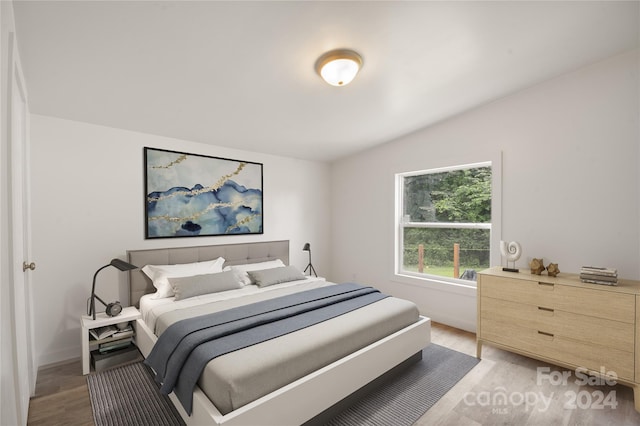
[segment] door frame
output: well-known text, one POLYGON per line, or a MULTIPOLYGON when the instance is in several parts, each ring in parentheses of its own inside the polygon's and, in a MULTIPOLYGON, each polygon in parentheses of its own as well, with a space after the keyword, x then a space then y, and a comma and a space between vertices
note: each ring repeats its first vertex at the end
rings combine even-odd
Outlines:
POLYGON ((22 266, 24 262, 31 263, 31 229, 30 184, 29 113, 26 86, 20 62, 15 34, 12 31, 9 35, 9 58, 7 120, 9 179, 9 217, 10 233, 9 237, 10 267, 9 271, 12 300, 11 316, 13 332, 11 338, 13 344, 14 378, 16 389, 16 406, 19 424, 27 424, 29 398, 34 395, 37 372, 35 353, 32 286, 33 276, 31 270, 24 270, 22 266))

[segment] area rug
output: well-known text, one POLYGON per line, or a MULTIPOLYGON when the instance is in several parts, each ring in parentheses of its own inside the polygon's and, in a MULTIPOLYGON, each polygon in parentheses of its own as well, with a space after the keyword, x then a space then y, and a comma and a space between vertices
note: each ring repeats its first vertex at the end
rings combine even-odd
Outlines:
POLYGON ((147 367, 143 363, 137 362, 87 376, 87 380, 94 419, 96 426, 131 426, 184 425, 183 421, 168 397, 159 393, 159 388, 147 367))
POLYGON ((373 390, 331 419, 323 423, 329 426, 411 426, 476 365, 480 360, 474 357, 432 343, 423 350, 422 360, 412 365, 395 377, 376 386, 373 390))
MULTIPOLYGON (((435 344, 430 344, 423 352, 422 360, 410 366, 393 378, 377 384, 362 397, 347 406, 334 417, 322 419, 321 424, 333 426, 362 426, 366 425, 395 426, 409 426, 413 424, 480 361, 476 358, 435 344)), ((159 394, 158 388, 149 371, 142 363, 135 363, 88 376, 87 380, 96 426, 145 425, 185 425, 167 396, 159 394)))

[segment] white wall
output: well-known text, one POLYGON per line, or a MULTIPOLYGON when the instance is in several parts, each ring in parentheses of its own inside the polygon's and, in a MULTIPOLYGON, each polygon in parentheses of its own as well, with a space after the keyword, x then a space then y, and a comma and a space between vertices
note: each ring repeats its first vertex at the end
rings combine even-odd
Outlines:
MULTIPOLYGON (((31 122, 32 156, 33 256, 38 264, 35 293, 36 331, 37 352, 40 365, 80 356, 80 317, 86 310, 86 301, 90 294, 93 273, 115 257, 125 258, 126 250, 160 247, 202 245, 274 240, 290 240, 291 263, 303 269, 307 262, 307 253, 301 250, 306 241, 313 245, 313 262, 319 273, 327 271, 329 263, 329 213, 329 168, 327 164, 261 154, 132 132, 32 114, 31 122), (144 240, 144 183, 143 150, 145 146, 263 163, 264 215, 264 235, 209 237, 144 240)), ((105 301, 119 300, 126 304, 128 297, 125 274, 108 267, 98 275, 97 292, 105 301)))
POLYGON ((412 280, 400 282, 394 276, 394 173, 488 160, 503 154, 502 185, 502 239, 520 241, 524 253, 519 262, 524 269, 533 256, 557 263, 562 272, 576 272, 585 264, 605 265, 617 268, 621 277, 640 279, 639 196, 639 103, 638 51, 634 51, 559 77, 355 156, 334 163, 332 170, 332 277, 337 281, 354 279, 376 285, 387 292, 414 300, 425 314, 437 321, 475 331, 476 315, 475 289, 463 289, 412 280))

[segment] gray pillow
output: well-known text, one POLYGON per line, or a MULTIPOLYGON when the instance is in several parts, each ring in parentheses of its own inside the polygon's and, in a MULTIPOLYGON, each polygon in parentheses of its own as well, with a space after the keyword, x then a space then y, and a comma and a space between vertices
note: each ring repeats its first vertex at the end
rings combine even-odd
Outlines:
POLYGON ((279 267, 262 270, 252 271, 246 271, 252 280, 260 287, 264 287, 281 283, 305 279, 305 276, 294 266, 287 266, 283 267, 279 267))
POLYGON ((167 278, 175 294, 176 301, 200 295, 241 288, 242 285, 236 274, 232 271, 198 275, 186 277, 181 277, 167 278))

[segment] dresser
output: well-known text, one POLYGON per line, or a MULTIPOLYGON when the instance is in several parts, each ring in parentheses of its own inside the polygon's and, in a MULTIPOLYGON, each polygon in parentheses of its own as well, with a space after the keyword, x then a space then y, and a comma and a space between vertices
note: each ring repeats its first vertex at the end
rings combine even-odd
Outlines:
POLYGON ((554 364, 573 369, 582 368, 599 377, 616 378, 610 372, 615 373, 619 382, 633 387, 636 410, 640 411, 640 281, 619 280, 617 286, 610 286, 582 283, 577 274, 560 273, 557 277, 530 274, 528 268, 518 273, 502 271, 499 266, 478 273, 478 284, 477 358, 481 358, 482 344, 487 344, 554 364))

